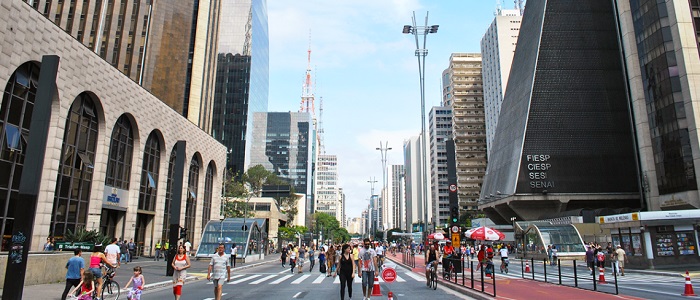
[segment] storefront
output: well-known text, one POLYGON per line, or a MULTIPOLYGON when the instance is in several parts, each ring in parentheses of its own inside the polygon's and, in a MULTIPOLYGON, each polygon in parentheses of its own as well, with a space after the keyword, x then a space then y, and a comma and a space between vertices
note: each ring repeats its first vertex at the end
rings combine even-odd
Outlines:
POLYGON ((621 245, 628 255, 631 266, 653 268, 657 266, 678 265, 700 263, 700 254, 698 250, 698 229, 700 222, 700 209, 690 210, 640 212, 597 217, 597 221, 603 230, 609 230, 613 245, 621 245))

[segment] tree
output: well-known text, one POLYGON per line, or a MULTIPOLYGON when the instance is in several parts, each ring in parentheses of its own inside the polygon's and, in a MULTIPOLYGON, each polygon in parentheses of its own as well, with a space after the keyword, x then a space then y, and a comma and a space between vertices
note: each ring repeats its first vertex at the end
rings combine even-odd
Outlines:
POLYGON ((324 239, 331 239, 333 242, 338 243, 346 242, 350 240, 350 235, 346 229, 341 227, 340 224, 336 218, 326 213, 317 212, 312 215, 312 230, 314 233, 323 232, 324 239))
POLYGON ((290 227, 280 227, 278 230, 278 238, 282 240, 290 241, 294 241, 296 240, 298 235, 302 235, 309 230, 308 229, 308 228, 304 226, 294 226, 290 227))
MULTIPOLYGON (((236 199, 238 200, 230 200, 225 202, 224 207, 224 218, 243 218, 245 213, 245 200, 236 199)), ((254 215, 253 211, 249 208, 248 210, 247 218, 252 218, 254 215)))

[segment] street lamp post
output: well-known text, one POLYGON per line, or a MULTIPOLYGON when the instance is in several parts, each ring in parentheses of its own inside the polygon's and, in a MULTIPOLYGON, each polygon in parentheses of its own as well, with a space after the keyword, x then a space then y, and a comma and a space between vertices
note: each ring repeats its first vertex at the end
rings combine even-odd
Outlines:
POLYGON ((416 46, 415 54, 418 59, 419 76, 420 86, 421 112, 421 134, 423 138, 421 145, 421 182, 423 194, 423 204, 425 225, 424 234, 424 242, 427 234, 427 201, 426 150, 426 142, 427 136, 425 124, 425 58, 429 52, 426 48, 427 35, 431 33, 436 33, 438 29, 439 25, 434 25, 428 26, 428 12, 426 12, 425 22, 425 26, 417 26, 415 12, 413 12, 412 21, 412 25, 404 25, 402 33, 414 35, 416 46), (423 36, 423 42, 422 47, 420 47, 419 40, 419 36, 423 36))
POLYGON ((369 224, 368 232, 368 236, 366 237, 370 238, 372 233, 375 231, 374 224, 377 221, 372 219, 372 215, 374 210, 376 209, 373 204, 372 201, 374 194, 374 186, 377 181, 376 181, 374 177, 370 177, 370 180, 366 181, 371 184, 371 194, 369 199, 368 214, 368 226, 369 224))
MULTIPOLYGON (((223 181, 223 195, 220 206, 221 206, 220 213, 221 220, 225 218, 225 204, 226 204, 228 200, 226 190, 228 184, 227 177, 228 170, 225 166, 224 168, 223 181)), ((228 155, 232 153, 233 149, 227 149, 226 154, 226 159, 228 162, 228 155)))
MULTIPOLYGON (((382 142, 380 140, 380 147, 376 148, 376 150, 380 151, 381 155, 382 168, 383 174, 383 185, 382 187, 384 191, 383 197, 385 197, 383 200, 382 211, 383 213, 386 208, 388 190, 387 187, 387 158, 387 154, 388 150, 392 150, 392 148, 388 146, 388 140, 382 146, 382 142)), ((387 224, 387 220, 383 220, 384 214, 382 214, 383 229, 383 239, 386 240, 387 235, 386 230, 387 224)))

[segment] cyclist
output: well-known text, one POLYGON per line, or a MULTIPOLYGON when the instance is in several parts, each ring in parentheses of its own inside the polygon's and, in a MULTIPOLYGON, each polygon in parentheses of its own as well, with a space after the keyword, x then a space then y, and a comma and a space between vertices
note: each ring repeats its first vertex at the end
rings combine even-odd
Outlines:
POLYGON ((383 244, 382 243, 378 243, 375 249, 377 256, 377 264, 379 269, 381 269, 383 265, 384 259, 385 249, 383 244))
POLYGON ((437 268, 438 258, 439 254, 437 250, 436 249, 435 244, 431 244, 430 248, 429 250, 425 252, 425 261, 429 263, 426 264, 426 277, 427 285, 431 284, 430 283, 430 279, 429 276, 430 268, 437 268))
POLYGON ((96 289, 97 291, 97 295, 101 295, 103 284, 102 274, 103 276, 101 265, 103 263, 112 269, 107 268, 107 271, 111 271, 111 270, 117 266, 108 260, 104 253, 102 253, 102 244, 96 244, 90 258, 89 271, 93 273, 95 279, 97 279, 98 284, 96 289))
POLYGON ((507 274, 508 260, 508 251, 507 247, 502 247, 499 251, 499 252, 501 259, 501 264, 500 269, 501 273, 503 273, 505 269, 507 274))
POLYGON ((454 253, 454 249, 452 245, 451 241, 448 240, 443 248, 443 270, 448 271, 445 273, 445 277, 449 276, 449 273, 451 269, 451 259, 454 253))

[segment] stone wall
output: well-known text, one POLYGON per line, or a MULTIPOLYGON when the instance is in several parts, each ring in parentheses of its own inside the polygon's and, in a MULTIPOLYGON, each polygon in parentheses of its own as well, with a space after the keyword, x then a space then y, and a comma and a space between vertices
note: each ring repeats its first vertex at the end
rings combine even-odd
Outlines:
MULTIPOLYGON (((70 252, 54 252, 30 253, 28 257, 25 281, 25 286, 32 285, 51 283, 61 282, 65 280, 66 270, 65 266, 67 262, 74 255, 71 250, 70 252)), ((6 273, 7 261, 7 251, 0 254, 0 282, 4 282, 6 273)), ((83 252, 82 256, 85 261, 86 268, 89 264, 90 252, 83 252)))

